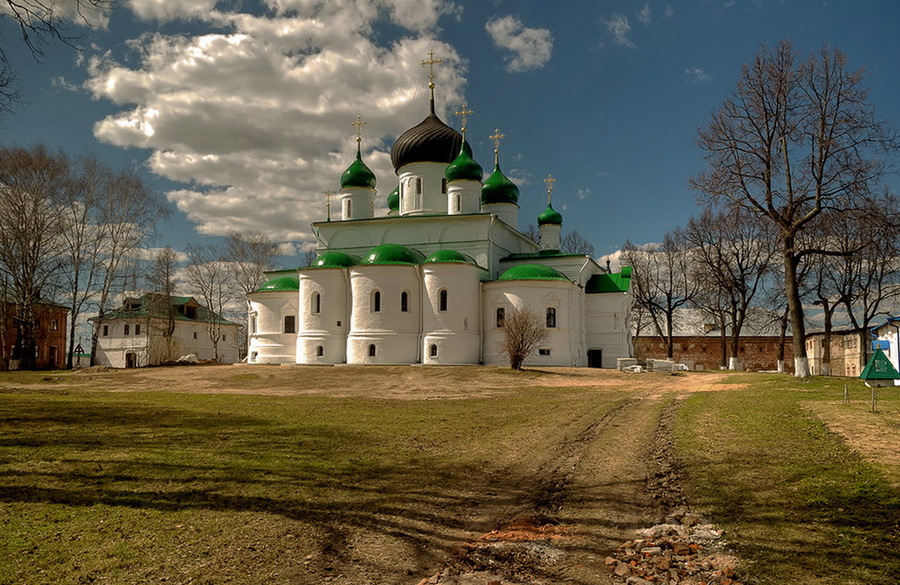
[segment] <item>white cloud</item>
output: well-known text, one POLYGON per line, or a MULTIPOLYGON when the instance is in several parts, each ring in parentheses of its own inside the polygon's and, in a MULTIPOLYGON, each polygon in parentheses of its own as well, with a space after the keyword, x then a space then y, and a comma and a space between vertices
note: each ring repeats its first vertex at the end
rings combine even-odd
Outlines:
POLYGON ((694 67, 685 69, 685 74, 689 83, 693 85, 705 84, 712 80, 712 76, 699 68, 694 67))
POLYGON ((605 20, 604 23, 608 30, 612 34, 614 43, 631 48, 635 48, 635 44, 627 37, 631 33, 631 28, 627 16, 619 14, 614 14, 609 20, 605 20))
POLYGON ((638 13, 638 17, 642 24, 647 25, 651 22, 652 12, 648 1, 638 13))
POLYGON ((669 4, 667 4, 665 12, 665 14, 668 18, 672 18, 674 15, 674 8, 669 4))
POLYGON ((586 189, 578 189, 577 191, 577 195, 579 200, 584 200, 588 197, 590 196, 590 189, 584 188, 586 189))
POLYGON ((506 58, 508 71, 515 72, 528 71, 542 68, 549 60, 551 56, 553 45, 552 35, 548 29, 529 28, 524 26, 520 19, 511 15, 489 21, 485 27, 497 47, 511 51, 513 55, 506 58))
POLYGON ((50 2, 40 2, 36 0, 25 0, 21 2, 6 2, 0 3, 0 16, 6 16, 15 15, 29 21, 28 16, 33 16, 35 20, 50 21, 57 25, 63 22, 71 22, 81 26, 85 26, 96 29, 106 29, 109 19, 109 6, 103 4, 96 6, 88 2, 73 0, 57 0, 50 2))
POLYGON ((264 231, 280 241, 312 241, 309 222, 325 219, 324 190, 338 191, 341 172, 353 161, 356 145, 352 123, 360 113, 367 122, 363 136, 363 159, 378 177, 377 207, 398 181, 389 160, 389 145, 396 136, 427 115, 427 79, 421 63, 432 49, 444 62, 435 69, 439 115, 461 104, 464 85, 461 60, 451 46, 435 40, 429 31, 443 15, 457 10, 454 4, 437 0, 270 0, 271 12, 263 15, 215 10, 212 0, 201 10, 193 10, 195 0, 131 0, 131 6, 142 18, 175 19, 191 15, 209 25, 207 35, 148 33, 129 41, 138 63, 114 60, 107 52, 88 58, 88 88, 96 99, 108 100, 120 107, 118 112, 94 124, 96 138, 116 146, 149 148, 148 167, 155 173, 186 185, 167 194, 168 199, 196 223, 198 233, 220 235, 246 230, 264 231), (386 19, 413 32, 389 45, 379 44, 371 31, 377 19, 386 19))

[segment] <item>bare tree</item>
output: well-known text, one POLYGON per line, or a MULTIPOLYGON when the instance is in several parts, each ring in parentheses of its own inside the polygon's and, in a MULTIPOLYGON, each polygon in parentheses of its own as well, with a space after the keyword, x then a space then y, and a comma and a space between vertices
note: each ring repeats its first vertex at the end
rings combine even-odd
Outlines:
POLYGON ((560 252, 570 254, 585 254, 593 257, 595 252, 593 244, 585 237, 575 230, 565 233, 560 242, 560 252))
POLYGON ((632 287, 635 303, 643 307, 658 336, 667 345, 667 356, 671 359, 673 355, 673 335, 676 310, 691 304, 700 286, 692 276, 691 255, 682 231, 677 229, 664 235, 663 244, 652 244, 640 247, 636 246, 629 241, 622 248, 622 264, 633 267, 632 287))
POLYGON ((189 264, 186 269, 188 278, 195 289, 200 291, 206 310, 205 318, 207 326, 207 334, 213 346, 214 356, 218 362, 219 356, 218 345, 222 335, 222 328, 226 306, 232 300, 234 288, 231 279, 230 266, 223 257, 223 252, 214 245, 197 245, 188 247, 189 264))
POLYGON ((540 243, 540 233, 538 228, 536 224, 530 223, 521 233, 526 237, 536 243, 540 243))
POLYGON ((850 70, 842 52, 826 46, 802 62, 789 42, 785 41, 770 50, 763 48, 750 63, 744 66, 736 88, 718 110, 707 128, 701 130, 698 142, 709 164, 709 170, 692 179, 692 186, 704 196, 760 214, 777 227, 784 270, 784 286, 791 318, 796 376, 805 377, 809 374, 805 345, 804 315, 796 271, 803 257, 814 251, 798 248, 798 236, 821 214, 839 213, 857 206, 871 191, 884 172, 884 161, 873 152, 879 147, 895 147, 886 123, 877 121, 869 101, 865 69, 850 70))
POLYGON ((777 250, 773 243, 772 229, 769 224, 760 220, 756 215, 739 208, 735 211, 715 213, 707 208, 697 217, 690 220, 685 234, 696 262, 694 277, 702 282, 708 309, 721 316, 724 336, 727 327, 730 341, 729 369, 735 369, 737 364, 740 338, 750 307, 764 283, 777 250))
MULTIPOLYGON (((117 173, 111 173, 103 183, 98 195, 98 207, 96 213, 96 227, 99 240, 96 257, 91 260, 97 264, 96 284, 92 295, 98 311, 98 318, 102 319, 117 289, 124 289, 124 280, 136 258, 139 248, 154 231, 157 222, 168 214, 168 209, 149 188, 135 169, 125 169, 117 173)), ((97 353, 98 330, 93 328, 91 344, 92 366, 97 353)))
POLYGON ((41 145, 29 148, 12 148, 0 149, 0 242, 0 269, 3 280, 8 283, 14 306, 13 319, 18 332, 11 358, 18 359, 21 369, 33 369, 37 364, 35 357, 38 327, 36 308, 55 283, 62 265, 65 248, 62 232, 64 226, 60 212, 61 197, 68 187, 69 175, 68 159, 61 153, 54 154, 41 145))
POLYGON ((502 335, 498 350, 499 354, 507 356, 511 368, 515 370, 521 370, 524 362, 534 349, 538 345, 548 337, 549 333, 544 319, 539 314, 527 307, 519 308, 514 307, 506 313, 503 320, 502 335))
POLYGON ((264 282, 264 273, 275 268, 275 260, 278 255, 278 245, 267 235, 257 232, 231 234, 226 240, 224 257, 230 264, 235 285, 244 296, 258 289, 264 282))
POLYGON ((176 324, 176 310, 173 301, 176 290, 176 274, 178 262, 177 254, 169 245, 157 253, 147 273, 147 284, 152 292, 147 298, 151 301, 148 308, 151 324, 155 319, 162 319, 162 324, 156 332, 162 337, 163 347, 158 351, 152 352, 159 355, 151 356, 151 361, 167 362, 175 359, 175 344, 174 335, 176 324))
MULTIPOLYGON (((5 0, 0 5, 0 18, 5 17, 11 20, 17 25, 22 42, 29 48, 33 56, 39 61, 43 59, 45 46, 52 41, 57 41, 75 47, 80 37, 69 33, 66 24, 72 22, 84 25, 93 26, 105 20, 105 15, 112 5, 114 0, 5 0)), ((0 115, 8 111, 21 97, 21 93, 17 86, 15 74, 1 46, 0 48, 0 115)))

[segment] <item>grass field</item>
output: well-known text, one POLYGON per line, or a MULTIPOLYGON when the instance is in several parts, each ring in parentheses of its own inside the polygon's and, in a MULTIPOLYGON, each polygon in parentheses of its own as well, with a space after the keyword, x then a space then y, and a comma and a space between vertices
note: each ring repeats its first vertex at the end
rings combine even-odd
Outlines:
MULTIPOLYGON (((868 392, 853 382, 853 404, 840 405, 843 382, 757 374, 732 376, 722 391, 689 392, 704 385, 704 374, 675 378, 602 374, 597 379, 545 372, 516 373, 497 369, 396 369, 284 368, 271 370, 231 368, 192 369, 185 380, 177 368, 170 371, 122 372, 85 376, 67 373, 0 373, 0 584, 167 583, 418 583, 476 535, 494 528, 501 514, 519 505, 534 488, 536 472, 555 457, 555 448, 635 396, 650 382, 686 397, 676 419, 675 438, 690 501, 727 530, 731 543, 748 565, 745 583, 900 584, 900 493, 893 481, 890 453, 900 449, 900 390, 882 389, 879 414, 866 413, 868 392), (851 438, 856 419, 872 425, 883 449, 854 448, 825 424, 830 421, 851 438)), ((676 394, 644 396, 653 413, 676 394)), ((599 448, 622 457, 640 457, 642 453, 621 452, 614 443, 599 448)))
POLYGON ((751 564, 752 583, 810 583, 839 585, 900 583, 900 494, 888 481, 898 469, 876 461, 865 461, 863 450, 853 451, 844 439, 829 431, 826 422, 842 421, 849 437, 868 450, 873 442, 888 442, 894 455, 900 450, 900 388, 880 389, 879 413, 868 412, 870 391, 857 380, 850 381, 851 405, 842 405, 844 380, 815 378, 805 382, 781 375, 733 375, 734 391, 695 394, 686 400, 678 418, 676 432, 690 499, 729 530, 739 554, 751 564), (864 420, 871 426, 865 438, 846 420, 864 420))

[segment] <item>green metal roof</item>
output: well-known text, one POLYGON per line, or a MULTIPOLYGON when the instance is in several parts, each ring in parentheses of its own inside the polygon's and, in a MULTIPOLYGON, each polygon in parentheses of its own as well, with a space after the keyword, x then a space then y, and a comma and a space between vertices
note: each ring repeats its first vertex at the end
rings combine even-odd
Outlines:
POLYGON ((484 181, 482 189, 482 204, 503 203, 510 203, 517 204, 519 193, 518 187, 507 178, 501 171, 498 162, 490 176, 484 181))
MULTIPOLYGON (((168 306, 174 307, 173 316, 176 321, 201 322, 205 323, 212 322, 229 325, 237 324, 230 321, 201 305, 192 297, 168 297, 168 303, 166 302, 167 296, 153 293, 147 293, 138 298, 127 301, 131 308, 127 310, 125 306, 104 313, 102 320, 115 319, 160 318, 168 318, 168 306), (185 305, 191 301, 197 303, 196 317, 189 317, 185 312, 185 305)), ((94 321, 100 320, 99 316, 88 319, 94 321)))
POLYGON ((344 172, 341 177, 341 188, 353 187, 368 188, 374 189, 376 186, 376 178, 374 174, 365 164, 362 160, 360 152, 358 148, 356 159, 344 172))
POLYGON ((445 249, 436 251, 428 256, 424 261, 424 263, 459 263, 476 264, 474 260, 469 256, 454 250, 445 249))
POLYGON ((400 190, 398 185, 387 197, 387 204, 390 211, 398 211, 400 202, 400 190))
POLYGON ((256 292, 282 292, 299 291, 299 277, 295 274, 293 275, 283 276, 272 279, 263 284, 256 292))
POLYGON ((336 251, 330 251, 321 255, 311 264, 309 268, 345 268, 356 265, 360 263, 360 257, 342 252, 336 251))
POLYGON ((864 380, 893 380, 900 379, 900 375, 888 358, 881 349, 876 349, 861 373, 860 378, 864 380))
POLYGON ((547 208, 538 216, 537 221, 538 225, 554 224, 555 225, 562 225, 563 219, 561 214, 552 208, 552 206, 549 202, 547 208))
POLYGON ((498 279, 499 281, 520 280, 555 280, 570 281, 565 276, 555 269, 549 266, 534 264, 522 264, 524 265, 515 266, 505 271, 498 279))
POLYGON ((623 292, 629 291, 633 267, 622 267, 620 273, 596 274, 591 277, 586 284, 585 291, 588 294, 623 292))
POLYGON ((417 250, 397 244, 386 243, 372 248, 359 264, 364 265, 416 265, 422 263, 425 258, 423 254, 417 250))
POLYGON ((464 180, 481 181, 484 174, 482 167, 474 160, 471 148, 468 143, 464 140, 459 154, 445 170, 445 176, 447 180, 451 182, 459 180, 464 180))

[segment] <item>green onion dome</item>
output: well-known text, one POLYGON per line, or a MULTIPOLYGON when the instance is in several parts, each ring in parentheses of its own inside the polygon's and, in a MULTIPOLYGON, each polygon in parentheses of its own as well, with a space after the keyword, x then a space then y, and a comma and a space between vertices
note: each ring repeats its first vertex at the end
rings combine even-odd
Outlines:
POLYGON ((563 221, 561 214, 552 208, 552 205, 548 203, 548 207, 538 216, 537 220, 538 226, 549 224, 558 225, 562 225, 563 221))
POLYGON ((255 292, 290 292, 299 290, 299 279, 297 275, 292 275, 288 276, 283 276, 272 279, 268 281, 255 292))
POLYGON ((360 152, 358 148, 356 160, 343 172, 341 179, 341 188, 355 187, 375 189, 376 185, 376 178, 374 174, 365 164, 362 160, 360 152))
POLYGON ((335 251, 330 251, 321 255, 311 264, 309 268, 345 268, 356 265, 360 263, 360 258, 343 252, 335 251))
POLYGON ((400 190, 398 185, 387 197, 387 204, 390 211, 399 211, 400 199, 400 190))
POLYGON ((422 263, 425 258, 423 254, 417 250, 400 245, 387 243, 372 248, 359 264, 364 265, 374 265, 397 264, 417 265, 422 263))
POLYGON ((471 148, 467 141, 463 140, 462 147, 459 154, 445 170, 445 176, 447 180, 451 182, 459 180, 464 180, 481 181, 484 173, 482 167, 474 160, 471 148))
POLYGON ((427 257, 424 261, 424 263, 460 263, 475 264, 474 259, 467 255, 454 250, 445 249, 436 251, 427 257))
POLYGON ((517 204, 519 192, 518 187, 507 178, 500 170, 499 163, 495 163, 495 169, 484 182, 482 189, 482 204, 503 203, 510 203, 517 204))
POLYGON ((522 280, 556 280, 569 281, 566 277, 552 267, 534 264, 523 264, 511 268, 505 271, 498 279, 499 281, 522 280))
POLYGON ((460 151, 462 140, 460 133, 448 126, 436 116, 434 109, 434 102, 432 97, 429 115, 419 124, 401 134, 391 149, 391 160, 395 171, 410 163, 423 162, 450 163, 460 151))

